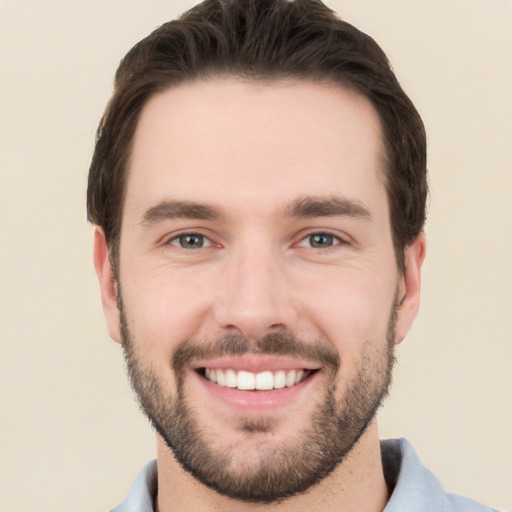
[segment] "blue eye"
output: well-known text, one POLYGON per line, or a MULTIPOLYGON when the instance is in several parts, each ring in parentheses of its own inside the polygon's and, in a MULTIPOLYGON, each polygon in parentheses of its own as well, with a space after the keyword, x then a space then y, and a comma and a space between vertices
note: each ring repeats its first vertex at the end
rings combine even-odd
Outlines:
POLYGON ((333 247, 341 242, 339 238, 335 236, 328 233, 315 233, 305 237, 299 244, 299 246, 315 248, 319 249, 323 249, 333 247))
POLYGON ((211 242, 204 236, 200 234, 192 233, 179 235, 168 242, 172 245, 178 246, 184 249, 199 249, 211 245, 211 242))

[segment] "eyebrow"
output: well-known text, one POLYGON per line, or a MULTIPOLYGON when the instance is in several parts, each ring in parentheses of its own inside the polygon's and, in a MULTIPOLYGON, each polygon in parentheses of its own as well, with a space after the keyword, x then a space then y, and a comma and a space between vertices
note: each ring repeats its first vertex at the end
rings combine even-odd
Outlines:
POLYGON ((316 217, 348 216, 368 220, 372 219, 371 215, 368 209, 359 202, 354 200, 350 200, 339 196, 331 195, 333 196, 303 196, 293 201, 285 208, 285 217, 311 218, 316 217))
POLYGON ((147 210, 143 215, 141 222, 143 226, 147 227, 169 219, 186 219, 209 220, 216 220, 222 217, 220 211, 212 206, 201 203, 186 201, 167 200, 161 202, 147 210))
MULTIPOLYGON (((346 216, 371 220, 371 214, 361 203, 338 196, 304 196, 296 199, 287 205, 284 211, 284 216, 290 218, 304 218, 346 216)), ((190 201, 165 200, 150 208, 143 215, 141 221, 142 227, 147 227, 169 219, 218 220, 225 217, 218 208, 207 204, 190 201)))

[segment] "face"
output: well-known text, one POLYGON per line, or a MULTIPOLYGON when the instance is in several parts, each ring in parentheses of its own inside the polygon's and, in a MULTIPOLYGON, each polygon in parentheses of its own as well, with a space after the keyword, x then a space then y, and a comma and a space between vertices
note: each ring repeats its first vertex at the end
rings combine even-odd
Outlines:
POLYGON ((377 114, 364 98, 335 86, 298 81, 258 83, 228 78, 179 86, 153 97, 143 110, 135 136, 124 203, 117 287, 113 285, 107 250, 101 231, 97 233, 95 256, 109 328, 114 339, 123 342, 132 382, 144 410, 178 462, 202 483, 225 495, 248 501, 274 501, 302 492, 336 469, 367 428, 389 386, 394 344, 403 338, 416 314, 423 247, 422 237, 408 249, 406 273, 398 272, 392 241, 384 178, 382 138, 377 114))

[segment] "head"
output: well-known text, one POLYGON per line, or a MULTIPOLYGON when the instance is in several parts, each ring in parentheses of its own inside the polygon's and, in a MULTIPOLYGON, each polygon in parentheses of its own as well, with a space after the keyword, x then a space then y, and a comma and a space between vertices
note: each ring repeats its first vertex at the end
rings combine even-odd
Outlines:
POLYGON ((400 86, 383 51, 372 38, 341 19, 321 2, 310 0, 206 0, 178 18, 163 25, 137 44, 124 58, 116 73, 113 95, 99 126, 96 145, 90 169, 87 199, 88 220, 104 229, 113 263, 117 263, 123 204, 133 139, 141 111, 152 96, 171 87, 197 80, 226 76, 237 76, 257 81, 269 81, 287 78, 333 83, 345 89, 352 90, 368 99, 379 115, 384 143, 385 173, 394 247, 398 268, 404 269, 404 250, 422 230, 425 219, 427 187, 426 162, 426 138, 423 124, 417 110, 400 86))
POLYGON ((421 235, 425 203, 425 139, 421 119, 397 82, 382 51, 372 39, 337 18, 329 9, 316 1, 206 1, 176 20, 164 25, 128 52, 116 75, 115 91, 101 123, 89 178, 88 217, 97 225, 95 257, 111 337, 123 343, 131 380, 144 411, 178 463, 199 481, 221 494, 246 501, 270 502, 303 493, 337 470, 368 431, 390 383, 394 346, 408 331, 418 308, 419 276, 424 247, 421 235))

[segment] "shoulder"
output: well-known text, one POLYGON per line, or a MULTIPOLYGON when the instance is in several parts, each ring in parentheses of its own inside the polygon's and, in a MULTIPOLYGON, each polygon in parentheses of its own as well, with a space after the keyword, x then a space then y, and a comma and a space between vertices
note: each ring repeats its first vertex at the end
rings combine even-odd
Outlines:
POLYGON ((452 512, 499 512, 497 509, 486 506, 473 500, 466 497, 455 494, 447 493, 446 496, 448 506, 447 511, 452 512))

